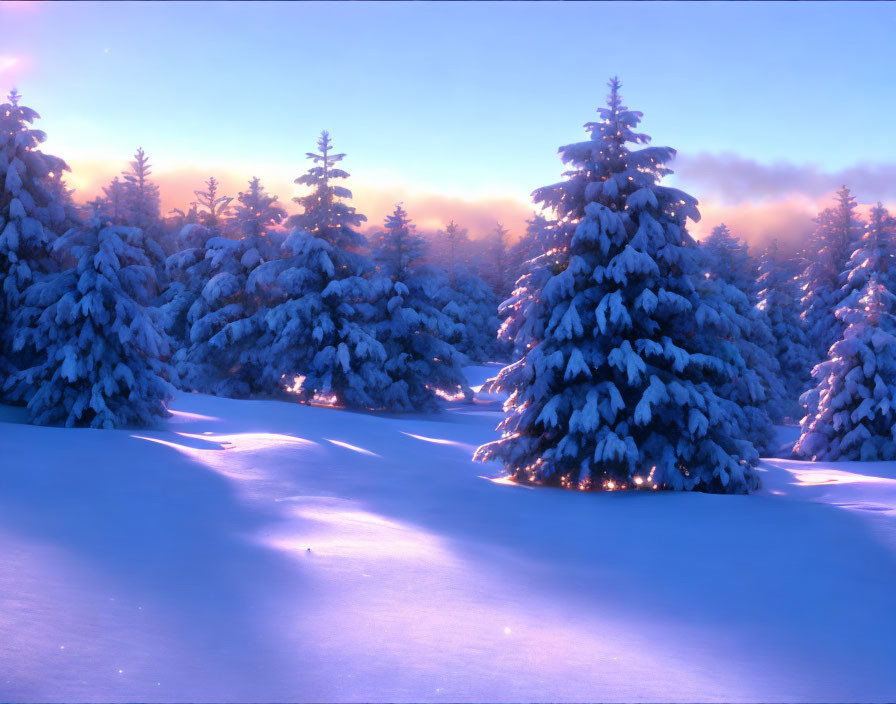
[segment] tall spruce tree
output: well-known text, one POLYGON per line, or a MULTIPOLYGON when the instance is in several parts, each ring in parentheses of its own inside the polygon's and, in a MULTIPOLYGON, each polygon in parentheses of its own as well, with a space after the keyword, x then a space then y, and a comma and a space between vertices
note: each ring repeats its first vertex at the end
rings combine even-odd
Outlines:
POLYGON ((151 181, 150 177, 152 172, 149 160, 142 148, 138 149, 129 165, 130 169, 123 174, 123 187, 124 203, 126 212, 124 225, 141 228, 146 236, 155 236, 161 219, 160 208, 160 198, 158 186, 151 181))
POLYGON ((310 187, 310 194, 295 199, 304 211, 289 220, 295 228, 283 244, 283 258, 261 264, 250 275, 248 284, 250 295, 263 290, 273 301, 263 318, 271 337, 264 366, 268 383, 292 388, 303 401, 325 400, 336 405, 365 408, 382 408, 380 393, 391 382, 382 367, 386 359, 385 348, 376 338, 375 323, 377 311, 370 279, 374 270, 372 262, 356 252, 367 241, 354 229, 365 220, 347 201, 352 193, 337 183, 349 175, 335 166, 345 154, 333 154, 328 132, 323 132, 318 143, 320 153, 307 153, 314 165, 295 182, 310 187))
MULTIPOLYGON (((13 340, 18 330, 33 323, 34 310, 23 305, 24 293, 32 284, 57 271, 58 267, 50 252, 50 246, 66 223, 66 209, 54 192, 54 183, 68 167, 63 160, 40 151, 40 144, 46 140, 45 133, 31 126, 40 116, 32 109, 20 104, 20 96, 14 89, 0 108, 0 378, 11 377, 16 368, 33 364, 32 351, 25 346, 13 351, 13 340)), ((10 386, 0 384, 0 398, 13 402, 27 401, 10 386)))
POLYGON ((801 422, 802 434, 794 449, 799 456, 814 460, 854 460, 867 461, 896 459, 896 314, 896 296, 881 283, 876 272, 872 272, 860 295, 837 310, 836 317, 846 326, 841 338, 831 347, 829 358, 815 367, 812 374, 818 385, 802 395, 808 412, 801 422))
POLYGON ((734 235, 726 224, 722 223, 713 229, 710 235, 700 243, 711 255, 714 261, 713 274, 735 287, 746 295, 751 305, 756 305, 756 284, 758 273, 756 264, 749 252, 747 244, 734 235))
POLYGON ((815 355, 809 348, 799 319, 799 289, 792 259, 781 253, 776 240, 772 240, 759 259, 758 308, 765 313, 774 344, 771 350, 778 362, 782 381, 782 411, 785 421, 795 421, 803 417, 803 409, 798 399, 807 388, 815 355))
POLYGON ((724 338, 730 345, 727 356, 724 345, 716 349, 716 354, 740 370, 733 378, 724 382, 717 392, 724 397, 737 403, 745 413, 747 435, 756 448, 764 454, 774 450, 772 422, 783 422, 785 401, 781 392, 780 366, 774 353, 775 344, 766 314, 757 307, 757 268, 746 244, 734 235, 726 225, 722 224, 716 227, 700 247, 705 257, 705 278, 696 279, 697 288, 708 303, 717 302, 720 322, 729 326, 724 338))
POLYGON ((376 321, 376 337, 384 346, 386 358, 384 368, 392 382, 382 395, 384 405, 391 410, 408 412, 434 409, 438 407, 437 394, 456 394, 466 389, 466 383, 460 367, 463 357, 448 341, 456 332, 457 325, 436 306, 427 292, 422 266, 427 243, 419 234, 400 203, 385 221, 385 228, 372 239, 374 256, 382 274, 373 284, 379 299, 379 310, 376 321))
POLYGON ((834 313, 842 301, 841 288, 844 282, 844 274, 851 256, 858 245, 864 230, 864 224, 856 211, 857 205, 848 187, 844 186, 836 193, 836 207, 826 209, 816 217, 816 226, 806 250, 806 264, 801 281, 803 293, 801 304, 803 325, 808 341, 816 353, 816 359, 824 359, 830 347, 842 334, 843 326, 834 313))
POLYGON ((268 239, 268 229, 285 219, 285 212, 279 205, 275 196, 266 193, 258 178, 252 178, 247 191, 240 193, 229 226, 237 240, 212 235, 203 244, 204 255, 201 267, 192 273, 202 278, 199 294, 191 302, 186 314, 189 333, 183 350, 177 355, 181 384, 191 389, 224 396, 243 398, 257 394, 276 391, 262 373, 263 357, 270 334, 263 321, 265 299, 260 291, 248 292, 249 277, 259 265, 279 256, 278 247, 268 239))
POLYGON ((722 376, 737 373, 707 347, 719 315, 699 297, 692 278, 702 276, 698 249, 685 228, 685 218, 698 219, 695 198, 657 182, 671 171, 664 166, 676 153, 667 147, 629 148, 649 140, 634 131, 642 115, 623 107, 616 78, 611 80, 608 107, 599 110, 600 120, 586 125, 590 140, 560 148, 562 160, 572 166, 564 181, 535 191, 534 198, 552 209, 571 237, 566 265, 543 285, 536 313, 544 317, 544 334, 520 361, 501 371, 498 384, 510 392, 501 439, 478 449, 478 460, 502 459, 515 479, 568 487, 605 489, 647 487, 735 493, 748 491, 759 484, 753 465, 758 456, 743 431, 744 417, 738 406, 714 393, 722 376))

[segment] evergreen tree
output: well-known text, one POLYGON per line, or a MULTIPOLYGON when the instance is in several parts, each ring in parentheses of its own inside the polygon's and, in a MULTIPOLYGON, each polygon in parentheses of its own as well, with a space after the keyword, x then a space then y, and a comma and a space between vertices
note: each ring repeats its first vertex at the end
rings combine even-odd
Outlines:
POLYGON ((501 321, 497 314, 500 298, 486 281, 479 275, 471 264, 471 253, 474 248, 466 230, 452 220, 445 229, 436 235, 433 248, 437 254, 432 259, 435 265, 428 269, 426 276, 427 295, 454 325, 452 334, 447 340, 472 364, 502 359, 509 351, 508 346, 496 338, 501 321))
POLYGON ((265 344, 264 383, 270 387, 290 388, 304 402, 320 401, 335 405, 358 408, 381 408, 380 394, 391 382, 383 367, 387 357, 384 347, 376 338, 374 322, 376 316, 375 297, 370 280, 373 270, 371 262, 359 254, 335 246, 326 240, 301 230, 293 230, 283 244, 283 257, 257 266, 249 278, 248 291, 254 295, 263 292, 274 301, 264 315, 264 322, 272 340, 265 344))
POLYGON ((734 236, 725 224, 721 223, 713 229, 710 236, 700 243, 712 256, 714 265, 713 274, 744 293, 753 306, 757 301, 756 292, 756 283, 758 276, 756 264, 749 252, 746 243, 734 236))
POLYGON ((765 313, 757 308, 757 268, 745 244, 735 236, 721 223, 701 245, 705 260, 705 276, 696 280, 698 290, 710 306, 716 302, 721 324, 727 328, 723 335, 726 344, 721 345, 713 352, 738 371, 731 379, 724 379, 716 393, 737 403, 744 413, 746 421, 744 428, 747 436, 758 450, 765 454, 775 449, 772 444, 773 434, 772 422, 780 422, 784 420, 785 402, 781 392, 780 366, 775 356, 775 345, 765 313))
POLYGON ((505 345, 512 348, 514 359, 519 359, 543 337, 545 316, 538 311, 541 299, 540 292, 551 277, 561 272, 566 265, 569 245, 560 241, 557 224, 535 214, 528 222, 527 232, 510 254, 518 263, 518 276, 512 295, 499 306, 499 315, 503 319, 497 336, 505 345))
MULTIPOLYGON (((10 377, 16 368, 31 364, 33 351, 24 346, 13 352, 12 342, 18 330, 31 324, 33 311, 22 305, 24 293, 29 286, 56 271, 57 267, 51 256, 49 247, 66 222, 66 208, 54 194, 54 183, 68 167, 61 159, 41 152, 40 145, 46 138, 45 133, 32 127, 33 122, 40 117, 34 110, 19 104, 20 96, 14 89, 0 108, 0 378, 10 377)), ((18 402, 26 400, 7 387, 6 393, 1 390, 4 400, 18 402)))
POLYGON ((331 140, 327 131, 323 131, 318 141, 319 153, 308 152, 305 156, 315 164, 304 174, 295 180, 296 184, 309 187, 311 191, 308 195, 292 199, 304 209, 302 213, 290 217, 289 224, 293 227, 301 229, 314 237, 321 238, 335 247, 355 251, 365 245, 365 239, 354 229, 367 219, 346 202, 352 195, 350 190, 333 182, 348 178, 348 173, 336 166, 346 154, 333 154, 331 140))
POLYGON ((694 279, 702 275, 699 250, 685 228, 685 218, 698 218, 695 199, 681 191, 658 184, 675 152, 668 147, 629 148, 649 139, 634 131, 642 115, 623 107, 614 78, 607 108, 599 110, 601 121, 586 124, 590 140, 560 148, 562 159, 573 167, 562 182, 535 191, 536 200, 550 207, 571 237, 565 265, 544 284, 536 310, 544 318, 542 338, 520 360, 501 371, 497 385, 510 391, 501 439, 478 449, 477 459, 502 459, 516 480, 579 488, 653 487, 735 493, 748 491, 759 484, 755 471, 756 451, 743 434, 744 416, 736 404, 714 393, 724 377, 736 373, 708 347, 720 317, 695 290, 694 279))
MULTIPOLYGON (((142 148, 138 149, 129 165, 129 170, 122 174, 123 181, 120 183, 122 206, 121 218, 111 219, 113 223, 139 228, 142 233, 146 253, 155 271, 159 288, 167 286, 165 267, 166 254, 162 242, 162 227, 160 211, 160 199, 158 186, 150 181, 151 167, 149 161, 142 148)), ((108 200, 100 207, 101 212, 111 209, 112 205, 108 200)), ((115 198, 119 196, 114 191, 107 194, 115 198)), ((111 188, 116 188, 114 179, 111 188)))
POLYGON ((366 219, 344 200, 352 197, 349 189, 331 182, 347 178, 348 174, 335 166, 345 154, 332 154, 328 132, 323 132, 318 142, 320 152, 306 155, 314 164, 296 183, 312 187, 312 193, 295 200, 303 207, 303 213, 289 220, 297 228, 284 241, 282 258, 260 264, 249 277, 248 288, 250 295, 263 291, 272 303, 263 318, 272 338, 266 348, 264 375, 268 384, 289 387, 305 402, 321 400, 338 405, 365 408, 383 407, 379 395, 391 382, 382 367, 386 359, 385 348, 375 337, 376 297, 370 279, 374 271, 373 263, 353 250, 365 245, 365 239, 353 229, 366 219))
POLYGON ((259 296, 248 293, 248 277, 264 260, 264 237, 246 238, 237 241, 213 235, 204 244, 204 260, 194 273, 204 281, 186 312, 185 321, 189 331, 183 347, 175 356, 179 382, 183 388, 230 397, 242 398, 272 390, 263 377, 261 366, 269 336, 259 313, 259 296))
POLYGON ((206 188, 202 191, 193 191, 197 198, 196 206, 200 222, 215 234, 219 232, 229 214, 230 203, 234 200, 230 197, 218 195, 218 182, 214 177, 210 177, 206 183, 206 188))
MULTIPOLYGON (((237 237, 251 240, 259 253, 266 252, 271 249, 266 243, 270 229, 286 219, 286 211, 279 205, 277 196, 267 193, 257 177, 253 177, 249 182, 248 191, 238 193, 238 204, 234 207, 231 221, 237 237)), ((271 250, 266 258, 271 258, 275 255, 271 250)))
POLYGON ((114 225, 126 225, 128 218, 128 208, 126 188, 126 183, 122 181, 117 175, 109 184, 103 188, 103 196, 100 200, 100 214, 106 221, 114 225))
POLYGON ((462 227, 452 220, 444 231, 438 233, 438 264, 448 273, 449 285, 454 286, 459 275, 467 273, 470 260, 469 254, 471 243, 466 229, 462 227))
POLYGON ((799 398, 808 385, 814 354, 808 347, 799 319, 799 290, 792 262, 782 255, 774 239, 763 253, 759 261, 758 298, 758 309, 765 313, 774 345, 771 349, 773 356, 778 360, 782 382, 782 413, 785 420, 795 420, 803 415, 799 398))
POLYGON ((169 283, 158 303, 161 311, 163 329, 170 339, 173 349, 171 362, 174 373, 174 382, 179 388, 189 391, 195 390, 192 385, 198 376, 188 356, 189 352, 191 327, 195 319, 190 312, 211 277, 211 259, 207 257, 207 244, 214 234, 202 224, 188 224, 183 227, 174 239, 175 252, 166 258, 166 275, 169 283))
POLYGON ((256 292, 252 294, 247 291, 250 274, 262 263, 278 256, 277 248, 268 239, 268 229, 285 218, 285 212, 277 203, 277 197, 267 194, 257 178, 252 178, 247 191, 240 194, 229 225, 241 239, 235 240, 210 235, 201 246, 202 262, 197 262, 198 250, 184 259, 187 266, 182 281, 195 277, 196 296, 191 297, 184 319, 188 331, 183 348, 176 356, 180 382, 185 388, 232 397, 244 397, 273 391, 261 370, 264 347, 271 336, 264 325, 261 295, 256 292))
POLYGON ((841 301, 843 278, 848 262, 862 235, 864 226, 856 211, 856 203, 848 188, 844 186, 836 193, 837 207, 825 209, 816 219, 816 227, 807 249, 807 262, 802 278, 802 320, 807 339, 816 353, 816 359, 824 359, 831 344, 841 336, 844 327, 834 314, 841 301))
POLYGON ((746 293, 713 272, 725 270, 713 254, 704 248, 700 248, 704 259, 703 268, 704 274, 693 279, 696 290, 707 310, 706 317, 713 323, 696 334, 723 364, 726 370, 724 374, 711 376, 708 380, 717 396, 737 404, 743 415, 741 431, 761 454, 770 454, 774 449, 772 422, 781 422, 784 415, 779 363, 770 352, 774 345, 765 315, 750 303, 746 293))
POLYGON ((829 461, 844 460, 874 461, 896 459, 896 316, 896 297, 879 281, 877 273, 872 273, 859 298, 837 310, 837 318, 846 326, 842 336, 831 348, 828 360, 817 365, 811 372, 818 385, 803 395, 808 412, 801 423, 802 434, 794 449, 797 454, 808 459, 829 461))
POLYGON ((374 254, 382 275, 374 282, 380 305, 376 321, 376 337, 384 347, 386 356, 384 368, 392 383, 383 392, 383 405, 393 411, 423 411, 437 408, 437 393, 454 394, 467 388, 460 366, 462 357, 447 340, 456 334, 456 325, 436 307, 427 292, 421 268, 426 248, 425 240, 418 234, 400 203, 385 220, 385 229, 374 238, 374 254))
POLYGON ((563 247, 566 243, 556 242, 557 225, 541 214, 533 213, 532 217, 527 222, 526 230, 519 240, 508 249, 508 264, 512 281, 515 282, 529 270, 527 263, 532 260, 557 247, 563 247))
POLYGON ((499 298, 484 280, 469 270, 458 267, 455 271, 454 278, 440 270, 431 270, 427 276, 427 294, 454 325, 453 332, 447 339, 471 364, 475 364, 505 359, 509 353, 509 345, 498 340, 498 332, 501 322, 498 316, 499 298))
POLYGON ((391 215, 386 216, 384 229, 373 237, 371 244, 374 258, 386 275, 396 281, 406 281, 411 274, 412 269, 419 267, 425 255, 427 246, 425 239, 416 232, 413 224, 400 202, 391 215))
POLYGON ((168 353, 167 342, 153 313, 141 304, 152 284, 153 270, 143 250, 140 230, 105 225, 96 214, 86 227, 71 230, 53 242, 53 250, 68 252, 78 263, 76 268, 31 284, 26 294, 27 306, 41 311, 34 324, 17 332, 15 348, 30 347, 40 352, 35 365, 19 371, 13 382, 33 388, 28 407, 32 423, 109 428, 147 424, 168 416, 166 405, 172 390, 166 379, 167 369, 162 360, 168 353))
POLYGON ((148 158, 141 147, 134 155, 134 160, 129 163, 130 170, 123 174, 123 191, 126 214, 124 220, 127 225, 139 228, 143 231, 145 237, 155 237, 161 217, 160 212, 160 199, 158 186, 150 181, 151 169, 148 158))
POLYGON ((853 305, 862 292, 872 275, 876 275, 879 283, 891 291, 896 291, 896 226, 896 222, 880 202, 872 208, 867 227, 846 266, 840 296, 843 305, 853 305))

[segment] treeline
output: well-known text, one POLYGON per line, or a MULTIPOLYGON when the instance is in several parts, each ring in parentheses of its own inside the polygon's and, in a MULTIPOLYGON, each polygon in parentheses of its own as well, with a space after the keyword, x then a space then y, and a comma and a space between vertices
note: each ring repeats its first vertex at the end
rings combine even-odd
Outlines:
POLYGON ((419 233, 401 205, 367 238, 358 231, 365 218, 353 208, 341 160, 324 131, 299 183, 307 194, 295 199, 301 212, 290 217, 256 178, 233 200, 210 178, 189 208, 164 219, 143 151, 86 211, 75 206, 63 180, 64 162, 39 151, 44 135, 30 126, 37 115, 12 97, 0 110, 0 262, 3 393, 7 402, 27 404, 33 422, 114 427, 162 418, 172 387, 236 397, 291 397, 306 402, 376 410, 413 411, 438 408, 437 397, 469 395, 460 367, 465 363, 512 358, 493 386, 510 394, 500 439, 477 450, 477 458, 501 460, 516 480, 580 489, 669 489, 746 493, 759 485, 758 457, 776 451, 774 424, 802 419, 797 455, 815 459, 896 459, 896 327, 894 323, 894 220, 879 203, 864 220, 846 186, 817 218, 814 235, 799 254, 783 254, 774 243, 756 256, 723 224, 699 245, 687 231, 687 220, 699 220, 696 198, 661 183, 676 150, 649 145, 649 137, 636 131, 642 114, 624 107, 615 78, 598 120, 587 124, 588 140, 559 148, 568 170, 561 181, 533 192, 541 212, 512 247, 500 225, 486 252, 478 251, 454 222, 433 238, 419 233))
POLYGON ((3 400, 27 405, 32 422, 105 427, 144 424, 163 416, 174 388, 238 397, 287 395, 305 401, 360 408, 405 411, 433 409, 436 397, 469 394, 460 366, 505 357, 509 349, 497 339, 499 302, 511 286, 510 261, 520 247, 508 251, 505 230, 499 226, 484 250, 456 222, 428 239, 419 234, 401 204, 368 239, 357 228, 366 218, 350 207, 351 193, 342 184, 348 177, 326 131, 309 157, 312 166, 295 181, 308 192, 296 200, 302 212, 291 217, 255 177, 235 199, 221 193, 216 179, 210 178, 189 207, 162 218, 158 188, 142 148, 121 178, 116 177, 93 203, 78 206, 64 180, 65 162, 40 151, 45 135, 31 126, 38 116, 13 93, 0 108, 0 282, 3 291, 2 330, 3 400))

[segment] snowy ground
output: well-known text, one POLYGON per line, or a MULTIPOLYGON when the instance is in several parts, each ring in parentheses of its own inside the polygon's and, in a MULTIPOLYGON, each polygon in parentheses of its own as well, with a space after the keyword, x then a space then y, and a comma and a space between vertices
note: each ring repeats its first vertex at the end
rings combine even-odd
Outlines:
MULTIPOLYGON (((459 404, 437 417, 393 418, 282 403, 180 395, 166 431, 71 430, 23 425, 17 409, 0 409, 0 700, 189 700, 506 701, 557 700, 893 701, 896 691, 896 463, 823 465, 781 460, 765 461, 763 491, 751 497, 650 493, 590 494, 520 487, 492 481, 500 467, 470 462, 473 447, 494 437, 495 403, 459 404)), ((480 384, 493 370, 472 370, 480 384)))

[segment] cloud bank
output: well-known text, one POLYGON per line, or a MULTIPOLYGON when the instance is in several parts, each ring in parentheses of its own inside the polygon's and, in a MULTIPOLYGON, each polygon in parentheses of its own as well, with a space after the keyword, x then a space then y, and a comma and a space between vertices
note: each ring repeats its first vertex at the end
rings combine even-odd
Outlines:
POLYGON ((802 243, 814 227, 813 219, 818 212, 832 204, 834 192, 844 185, 848 185, 860 203, 867 205, 880 201, 891 204, 896 202, 896 163, 860 163, 840 170, 825 170, 813 164, 796 164, 784 161, 764 163, 727 151, 719 154, 702 153, 694 155, 679 154, 673 164, 675 185, 699 197, 702 220, 691 228, 697 238, 706 236, 717 223, 724 222, 738 235, 758 247, 774 237, 786 245, 796 246, 802 243))
POLYGON ((690 185, 693 190, 707 198, 729 204, 767 199, 779 200, 794 195, 816 199, 826 197, 846 183, 862 202, 896 200, 896 163, 862 163, 840 170, 826 171, 813 164, 794 164, 782 161, 766 164, 729 152, 717 154, 678 155, 672 166, 680 183, 690 185))
MULTIPOLYGON (((844 184, 849 185, 860 202, 867 205, 880 200, 889 205, 896 203, 896 163, 859 164, 837 171, 826 171, 814 165, 783 162, 765 164, 733 153, 679 155, 673 164, 674 184, 699 198, 702 220, 689 228, 698 239, 706 236, 719 222, 725 222, 738 235, 757 247, 775 237, 785 246, 801 244, 813 229, 815 215, 833 202, 833 193, 844 184)), ((363 229, 369 231, 380 227, 397 202, 402 202, 421 230, 441 229, 452 219, 468 229, 472 238, 488 237, 498 221, 510 230, 512 240, 521 235, 534 207, 525 193, 518 198, 502 196, 465 197, 435 193, 407 184, 366 179, 361 175, 350 178, 356 208, 369 218, 363 229)), ((214 175, 221 184, 221 193, 235 197, 252 175, 259 175, 268 191, 276 194, 290 213, 296 210, 291 198, 301 192, 293 182, 295 174, 262 169, 253 174, 232 168, 189 168, 155 169, 153 177, 160 187, 163 211, 187 207, 209 176, 214 175)), ((77 190, 80 201, 98 195, 106 184, 126 166, 127 158, 118 162, 73 160, 70 182, 77 190)))

